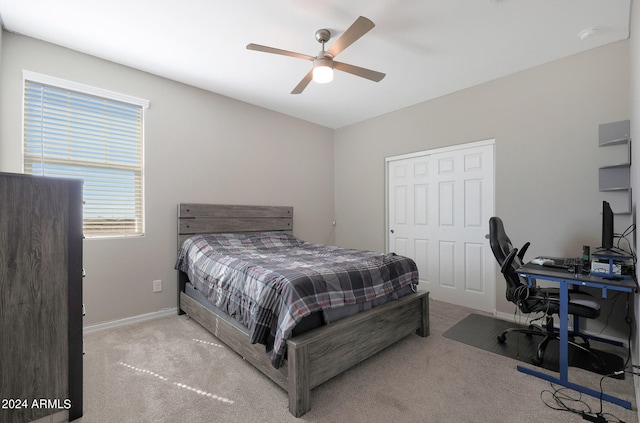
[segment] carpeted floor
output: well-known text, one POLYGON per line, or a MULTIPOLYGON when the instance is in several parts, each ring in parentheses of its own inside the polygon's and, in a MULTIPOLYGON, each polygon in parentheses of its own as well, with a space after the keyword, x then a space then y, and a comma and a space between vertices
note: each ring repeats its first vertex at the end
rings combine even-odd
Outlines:
MULTIPOLYGON (((430 300, 431 335, 426 338, 410 336, 313 390, 311 398, 311 411, 298 420, 288 413, 287 394, 195 322, 183 316, 174 316, 90 334, 85 337, 84 384, 84 417, 76 421, 80 423, 154 422, 342 422, 494 422, 584 422, 581 416, 554 410, 544 404, 542 398, 550 402, 550 383, 518 372, 515 360, 444 337, 443 333, 471 314, 472 310, 430 300)), ((606 380, 603 385, 606 392, 630 400, 636 407, 632 380, 606 380)), ((638 421, 638 412, 606 403, 603 410, 626 422, 638 421)), ((597 388, 600 380, 598 375, 572 368, 570 375, 576 382, 597 388)), ((596 398, 582 397, 586 405, 597 411, 600 405, 596 398)))

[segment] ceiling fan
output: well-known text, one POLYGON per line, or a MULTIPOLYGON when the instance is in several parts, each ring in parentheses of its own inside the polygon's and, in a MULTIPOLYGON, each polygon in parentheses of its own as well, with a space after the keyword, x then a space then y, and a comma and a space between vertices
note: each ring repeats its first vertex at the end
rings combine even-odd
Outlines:
POLYGON ((322 83, 329 82, 333 79, 333 69, 335 69, 374 81, 378 82, 384 78, 386 74, 364 68, 333 60, 336 56, 373 28, 375 25, 372 21, 364 17, 360 16, 356 20, 332 45, 326 52, 325 49, 325 43, 329 41, 331 34, 328 29, 321 29, 315 32, 315 36, 317 41, 322 44, 322 49, 316 57, 312 56, 280 49, 269 47, 251 43, 246 46, 247 49, 282 55, 309 60, 313 62, 313 67, 293 90, 290 94, 300 94, 304 90, 311 80, 322 83))

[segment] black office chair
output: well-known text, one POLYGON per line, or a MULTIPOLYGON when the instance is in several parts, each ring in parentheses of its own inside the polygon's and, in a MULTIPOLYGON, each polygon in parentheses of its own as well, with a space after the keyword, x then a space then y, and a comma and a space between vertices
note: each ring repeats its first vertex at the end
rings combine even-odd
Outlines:
MULTIPOLYGON (((521 312, 527 314, 541 312, 545 314, 545 326, 530 324, 528 328, 509 328, 497 337, 500 343, 506 342, 506 335, 511 332, 516 332, 544 336, 543 340, 538 344, 537 355, 532 359, 532 363, 539 366, 543 363, 544 352, 548 343, 553 339, 558 339, 558 333, 554 330, 553 315, 559 313, 559 290, 555 288, 541 288, 534 285, 529 287, 527 281, 521 278, 516 271, 523 263, 524 254, 529 246, 529 242, 523 245, 518 254, 518 248, 514 248, 504 229, 502 220, 497 217, 491 217, 489 223, 490 245, 494 255, 501 267, 501 271, 506 281, 506 299, 518 306, 521 312)), ((569 297, 568 314, 591 319, 597 318, 600 313, 600 305, 588 294, 570 290, 569 297)), ((581 337, 582 345, 570 340, 571 344, 585 351, 590 353, 588 340, 580 334, 572 333, 570 338, 581 337)), ((595 368, 602 363, 594 363, 595 368)))

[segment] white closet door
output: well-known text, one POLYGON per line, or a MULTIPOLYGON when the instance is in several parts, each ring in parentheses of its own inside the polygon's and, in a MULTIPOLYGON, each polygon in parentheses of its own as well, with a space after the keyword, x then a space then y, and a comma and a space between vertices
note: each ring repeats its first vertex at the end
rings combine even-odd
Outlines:
POLYGON ((494 211, 494 165, 493 140, 395 157, 387 159, 387 226, 388 251, 413 258, 418 265, 421 289, 429 290, 434 299, 489 312, 495 311, 495 261, 485 236, 488 232, 488 221, 494 211))

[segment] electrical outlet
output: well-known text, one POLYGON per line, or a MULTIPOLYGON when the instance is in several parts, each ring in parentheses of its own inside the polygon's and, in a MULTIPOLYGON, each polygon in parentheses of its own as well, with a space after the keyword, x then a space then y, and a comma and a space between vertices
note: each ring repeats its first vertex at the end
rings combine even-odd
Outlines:
POLYGON ((153 283, 153 292, 158 292, 162 291, 162 281, 160 280, 154 280, 153 283))

